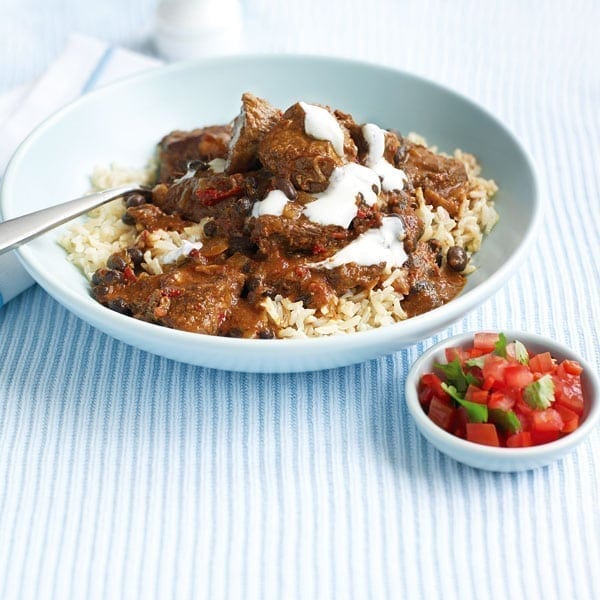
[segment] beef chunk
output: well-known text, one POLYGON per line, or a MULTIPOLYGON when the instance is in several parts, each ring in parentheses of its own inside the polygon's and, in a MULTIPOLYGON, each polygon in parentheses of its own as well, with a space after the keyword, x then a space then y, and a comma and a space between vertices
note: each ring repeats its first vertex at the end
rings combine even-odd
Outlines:
POLYGON ((445 267, 439 267, 440 247, 434 240, 427 242, 418 242, 415 250, 409 257, 408 264, 408 280, 410 291, 407 297, 403 300, 402 305, 409 317, 427 312, 446 303, 458 294, 466 282, 466 278, 458 273, 445 267))
POLYGON ((315 139, 305 133, 305 112, 299 102, 287 110, 275 126, 263 137, 258 150, 261 163, 279 177, 289 179, 296 188, 307 192, 316 193, 325 190, 330 176, 336 166, 341 166, 344 162, 355 160, 357 152, 356 146, 346 128, 340 124, 344 133, 344 157, 339 156, 329 141, 315 139))
POLYGON ((243 175, 239 174, 230 176, 223 174, 213 174, 201 177, 191 177, 170 185, 160 184, 153 189, 152 196, 153 203, 169 214, 177 214, 186 219, 197 222, 206 216, 214 215, 217 206, 227 199, 242 197, 245 191, 243 175))
POLYGON ((428 204, 444 207, 453 218, 457 216, 462 202, 465 198, 468 185, 468 177, 463 163, 456 159, 442 156, 434 153, 423 146, 402 140, 395 157, 397 167, 403 169, 407 176, 412 187, 422 189, 425 200, 428 204))
POLYGON ((159 142, 159 158, 160 164, 159 181, 164 182, 180 177, 187 172, 187 163, 194 160, 200 160, 209 161, 215 158, 226 158, 228 146, 231 135, 231 128, 228 124, 223 126, 213 126, 187 131, 176 130, 170 133, 159 142))
POLYGON ((106 305, 139 319, 186 331, 218 335, 221 327, 237 303, 246 278, 240 272, 225 265, 200 265, 192 263, 173 272, 140 278, 135 281, 109 286, 97 286, 92 290, 96 299, 106 305))
POLYGON ((245 93, 242 97, 242 106, 241 111, 234 121, 232 137, 229 145, 227 161, 224 171, 231 173, 246 172, 257 166, 258 160, 257 152, 259 143, 263 136, 280 120, 282 113, 280 109, 274 107, 268 102, 249 93, 245 93))
POLYGON ((262 254, 268 256, 279 249, 285 254, 301 253, 315 256, 315 260, 319 260, 333 253, 348 243, 353 233, 343 228, 336 226, 322 226, 312 222, 303 216, 293 219, 280 216, 265 215, 252 220, 251 238, 257 243, 262 254))

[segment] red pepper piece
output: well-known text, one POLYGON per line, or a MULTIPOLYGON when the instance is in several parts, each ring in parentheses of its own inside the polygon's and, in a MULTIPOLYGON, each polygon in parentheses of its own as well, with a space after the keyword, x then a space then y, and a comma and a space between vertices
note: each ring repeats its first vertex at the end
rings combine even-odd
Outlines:
POLYGON ((243 191, 241 186, 235 186, 226 190, 219 190, 215 188, 208 188, 195 191, 195 194, 199 201, 206 206, 213 206, 227 198, 239 195, 243 191))
POLYGON ((124 270, 123 271, 124 278, 128 281, 133 282, 137 280, 137 278, 133 270, 130 266, 126 266, 124 270))

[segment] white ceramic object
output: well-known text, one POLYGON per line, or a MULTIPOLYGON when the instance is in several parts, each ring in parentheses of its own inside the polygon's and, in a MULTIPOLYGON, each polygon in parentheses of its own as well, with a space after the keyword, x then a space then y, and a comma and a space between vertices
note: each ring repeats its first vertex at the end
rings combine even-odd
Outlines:
POLYGON ((504 331, 509 342, 516 339, 523 343, 532 354, 549 351, 553 357, 559 361, 569 359, 578 361, 584 369, 581 378, 585 404, 585 408, 579 428, 556 441, 542 445, 523 448, 505 448, 491 447, 467 441, 451 434, 439 427, 427 416, 418 399, 417 387, 421 376, 425 373, 432 372, 434 363, 439 362, 446 363, 445 348, 452 347, 467 347, 473 344, 473 332, 458 335, 444 340, 428 349, 413 365, 407 377, 405 385, 405 395, 408 408, 420 432, 440 451, 458 461, 479 469, 510 472, 528 470, 546 465, 561 458, 573 450, 585 439, 600 420, 600 380, 589 364, 567 347, 547 337, 519 331, 504 331))
POLYGON ((127 317, 105 308, 91 298, 89 284, 79 270, 69 263, 56 241, 61 232, 53 231, 19 248, 19 255, 30 274, 56 299, 80 317, 110 335, 142 349, 180 361, 216 368, 257 372, 288 372, 324 369, 356 363, 395 351, 428 337, 456 321, 496 292, 524 261, 540 215, 535 177, 529 157, 512 134, 495 118, 469 100, 434 83, 392 69, 341 59, 294 56, 246 56, 222 58, 172 65, 107 86, 84 97, 49 118, 31 134, 14 155, 4 177, 0 205, 3 217, 10 218, 80 196, 89 188, 88 176, 96 165, 118 164, 136 167, 144 166, 161 137, 172 130, 229 122, 239 111, 241 93, 250 91, 285 109, 297 100, 331 105, 353 114, 358 122, 374 122, 385 128, 419 132, 445 152, 460 147, 477 155, 484 168, 483 174, 500 184, 497 202, 500 220, 474 259, 478 269, 470 276, 462 294, 451 302, 428 313, 391 326, 365 332, 319 339, 253 340, 215 337, 173 330, 127 317))
POLYGON ((160 54, 170 60, 186 60, 203 57, 236 54, 243 50, 242 10, 239 0, 162 0, 157 8, 155 28, 155 43, 160 54))

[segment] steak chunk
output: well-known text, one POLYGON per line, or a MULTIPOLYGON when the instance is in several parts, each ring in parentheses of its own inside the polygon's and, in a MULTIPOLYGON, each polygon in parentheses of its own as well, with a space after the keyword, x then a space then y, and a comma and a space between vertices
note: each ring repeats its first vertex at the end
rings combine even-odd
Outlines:
POLYGON ((441 206, 446 209, 452 218, 458 216, 461 204, 465 198, 468 187, 468 176, 463 163, 456 159, 442 156, 434 153, 423 146, 402 140, 402 144, 399 148, 396 157, 396 166, 404 170, 413 188, 421 188, 426 202, 435 206, 441 206))
POLYGON ((176 130, 170 133, 159 142, 159 158, 160 164, 159 181, 164 182, 183 176, 187 170, 187 163, 196 160, 210 161, 215 158, 226 158, 228 146, 231 136, 231 125, 213 126, 187 131, 176 130))
POLYGON ((261 163, 277 176, 291 181, 297 189, 312 193, 323 192, 327 187, 329 178, 335 167, 340 166, 346 162, 355 160, 357 152, 356 146, 347 128, 340 123, 344 137, 344 156, 339 156, 330 141, 313 138, 305 132, 305 112, 300 103, 296 103, 287 110, 279 121, 263 138, 259 145, 258 152, 261 163))
POLYGON ((280 119, 283 111, 274 107, 268 102, 249 93, 244 93, 242 97, 242 104, 241 111, 234 121, 232 137, 230 141, 225 169, 226 173, 233 173, 246 172, 257 166, 258 160, 257 152, 259 143, 263 137, 280 119))

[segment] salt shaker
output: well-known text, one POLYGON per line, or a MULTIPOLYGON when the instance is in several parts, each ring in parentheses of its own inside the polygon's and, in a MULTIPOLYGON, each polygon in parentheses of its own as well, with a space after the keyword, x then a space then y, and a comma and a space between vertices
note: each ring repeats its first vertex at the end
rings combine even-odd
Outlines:
POLYGON ((239 0, 161 0, 157 10, 155 38, 157 48, 161 55, 172 60, 190 59, 214 55, 234 54, 242 51, 242 11, 239 0))

